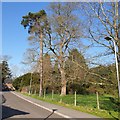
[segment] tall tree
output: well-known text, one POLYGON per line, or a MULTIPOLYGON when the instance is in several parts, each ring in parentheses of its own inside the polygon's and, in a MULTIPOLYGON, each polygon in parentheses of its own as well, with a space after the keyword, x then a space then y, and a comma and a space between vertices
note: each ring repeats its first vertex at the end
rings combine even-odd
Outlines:
POLYGON ((76 15, 74 14, 77 7, 77 4, 75 3, 54 3, 50 5, 51 16, 49 20, 51 29, 51 33, 48 33, 47 43, 46 41, 46 43, 49 50, 54 54, 57 61, 58 61, 60 73, 61 73, 61 95, 66 95, 66 85, 65 68, 65 60, 66 56, 68 53, 68 48, 72 45, 70 44, 74 43, 76 39, 78 41, 81 35, 81 26, 79 21, 76 15), (48 40, 49 38, 49 42, 48 40))
POLYGON ((28 27, 28 33, 32 35, 31 38, 31 40, 35 40, 35 37, 38 41, 39 39, 39 45, 40 51, 39 55, 40 55, 39 63, 40 67, 39 66, 40 72, 39 70, 40 74, 40 88, 39 95, 42 96, 43 92, 43 40, 47 26, 48 25, 47 20, 46 12, 43 10, 40 11, 36 13, 33 13, 29 12, 28 15, 22 17, 24 18, 22 19, 21 23, 25 28, 28 27))

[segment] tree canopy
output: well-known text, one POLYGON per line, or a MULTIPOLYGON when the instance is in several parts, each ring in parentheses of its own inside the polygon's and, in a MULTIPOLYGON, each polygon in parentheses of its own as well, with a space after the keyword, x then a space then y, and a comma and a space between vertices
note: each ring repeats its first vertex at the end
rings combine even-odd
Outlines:
POLYGON ((12 82, 11 81, 12 74, 7 61, 2 61, 2 63, 0 63, 0 71, 1 69, 0 73, 1 71, 2 83, 8 82, 12 82))

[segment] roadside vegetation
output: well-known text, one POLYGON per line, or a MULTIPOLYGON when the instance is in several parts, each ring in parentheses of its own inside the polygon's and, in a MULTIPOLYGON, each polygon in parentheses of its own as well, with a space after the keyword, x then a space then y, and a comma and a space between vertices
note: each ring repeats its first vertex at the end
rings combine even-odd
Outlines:
POLYGON ((99 98, 100 105, 100 109, 97 109, 97 101, 96 96, 95 94, 87 95, 77 95, 77 103, 75 107, 74 103, 74 99, 75 99, 74 95, 71 95, 61 96, 57 94, 54 94, 52 98, 52 94, 46 94, 46 96, 44 97, 39 97, 38 95, 32 94, 30 95, 26 93, 23 94, 39 100, 45 101, 50 103, 59 105, 70 108, 80 111, 92 114, 98 116, 102 118, 111 118, 118 119, 118 108, 117 103, 118 105, 118 99, 113 96, 109 95, 100 95, 99 98))

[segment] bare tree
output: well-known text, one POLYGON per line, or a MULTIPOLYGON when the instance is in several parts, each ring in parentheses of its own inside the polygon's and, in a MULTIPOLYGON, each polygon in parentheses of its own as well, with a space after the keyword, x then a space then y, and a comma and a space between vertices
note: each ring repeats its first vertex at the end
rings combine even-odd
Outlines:
POLYGON ((98 3, 85 3, 81 4, 82 9, 84 7, 83 11, 85 16, 86 16, 87 25, 86 30, 86 38, 88 38, 93 42, 94 42, 96 46, 98 45, 100 47, 105 47, 106 49, 105 53, 100 55, 99 57, 101 56, 113 54, 115 53, 114 48, 113 40, 116 44, 118 49, 117 53, 118 55, 118 60, 120 63, 120 48, 119 31, 119 24, 118 19, 119 21, 118 11, 119 5, 118 7, 118 2, 100 2, 98 3), (107 37, 111 38, 110 40, 104 38, 107 37))
MULTIPOLYGON (((108 2, 90 3, 85 3, 81 4, 84 6, 84 13, 86 13, 87 21, 90 24, 86 24, 88 25, 88 28, 87 37, 95 43, 95 45, 98 45, 102 47, 106 48, 105 55, 110 55, 115 54, 116 64, 117 74, 118 86, 118 90, 120 90, 119 79, 120 77, 120 37, 119 30, 120 32, 119 21, 120 17, 119 16, 119 10, 120 5, 118 1, 117 0, 114 2, 108 2), (117 64, 118 62, 118 66, 117 64)), ((119 92, 119 98, 120 96, 120 91, 119 92)))
POLYGON ((51 15, 49 19, 51 31, 51 33, 48 33, 48 37, 46 41, 46 44, 49 50, 55 55, 55 59, 58 61, 59 65, 59 67, 61 75, 61 95, 66 95, 66 81, 67 83, 65 76, 65 58, 68 53, 68 50, 74 42, 80 38, 82 31, 80 28, 81 28, 81 25, 79 20, 75 14, 76 8, 77 8, 77 4, 75 3, 52 3, 50 7, 51 15))

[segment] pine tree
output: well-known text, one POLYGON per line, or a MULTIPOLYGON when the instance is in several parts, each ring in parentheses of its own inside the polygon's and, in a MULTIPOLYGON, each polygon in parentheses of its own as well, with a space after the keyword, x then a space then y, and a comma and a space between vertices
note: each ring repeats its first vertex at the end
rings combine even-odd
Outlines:
POLYGON ((1 70, 2 75, 1 73, 2 77, 2 83, 8 82, 5 80, 9 79, 10 80, 12 76, 10 69, 8 65, 8 62, 6 61, 2 61, 1 66, 0 64, 1 70))
POLYGON ((45 11, 43 10, 40 11, 35 13, 33 13, 29 12, 28 15, 24 16, 23 17, 22 22, 21 20, 21 25, 25 26, 24 27, 24 28, 28 27, 28 33, 33 36, 30 37, 35 38, 36 36, 39 40, 39 46, 40 50, 39 59, 40 57, 39 61, 39 65, 40 81, 40 87, 39 96, 42 96, 43 92, 43 42, 44 36, 46 32, 49 28, 48 29, 47 15, 45 11))

